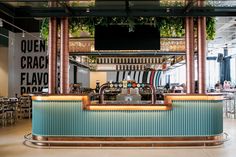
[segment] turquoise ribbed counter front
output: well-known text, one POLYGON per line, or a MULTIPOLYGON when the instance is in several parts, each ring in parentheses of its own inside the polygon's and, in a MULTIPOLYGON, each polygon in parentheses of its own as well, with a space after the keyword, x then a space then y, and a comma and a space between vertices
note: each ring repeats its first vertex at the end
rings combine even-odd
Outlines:
POLYGON ((32 134, 38 136, 59 136, 68 137, 66 136, 87 137, 170 137, 203 136, 213 136, 221 134, 223 131, 223 104, 221 100, 188 101, 173 101, 173 109, 168 111, 162 111, 158 110, 152 111, 94 111, 82 110, 82 101, 69 101, 63 100, 54 101, 34 100, 33 105, 32 134))

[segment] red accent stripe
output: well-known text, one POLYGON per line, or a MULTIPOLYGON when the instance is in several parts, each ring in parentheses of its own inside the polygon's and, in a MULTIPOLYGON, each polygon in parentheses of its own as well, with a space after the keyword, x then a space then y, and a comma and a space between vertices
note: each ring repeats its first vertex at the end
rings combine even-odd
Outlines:
POLYGON ((155 72, 153 69, 151 72, 150 81, 150 85, 153 85, 153 80, 155 72))

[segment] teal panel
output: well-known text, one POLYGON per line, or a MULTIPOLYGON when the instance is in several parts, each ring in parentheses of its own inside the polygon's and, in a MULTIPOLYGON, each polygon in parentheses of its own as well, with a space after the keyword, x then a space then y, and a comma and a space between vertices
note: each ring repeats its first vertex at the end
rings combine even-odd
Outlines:
POLYGON ((32 132, 34 135, 45 136, 83 136, 106 137, 137 137, 142 136, 149 137, 184 136, 211 136, 221 134, 223 131, 223 105, 222 101, 173 101, 173 109, 168 111, 162 111, 158 110, 152 111, 92 111, 82 110, 82 101, 33 101, 33 121, 32 132))

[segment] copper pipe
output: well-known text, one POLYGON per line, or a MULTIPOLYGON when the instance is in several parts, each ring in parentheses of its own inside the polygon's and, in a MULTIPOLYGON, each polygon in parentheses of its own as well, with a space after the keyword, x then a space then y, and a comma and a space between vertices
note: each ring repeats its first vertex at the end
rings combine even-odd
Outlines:
POLYGON ((55 94, 56 92, 56 87, 57 87, 56 83, 57 63, 57 19, 55 17, 51 17, 49 20, 49 38, 48 42, 49 66, 49 82, 48 86, 49 90, 49 94, 55 94))
POLYGON ((145 85, 145 87, 147 87, 151 89, 152 95, 151 100, 151 104, 155 104, 156 100, 156 95, 155 88, 151 85, 145 85))
POLYGON ((204 7, 204 1, 206 0, 199 0, 201 1, 197 1, 197 6, 200 7, 204 7))
POLYGON ((187 93, 194 93, 195 91, 195 86, 194 67, 194 28, 193 17, 186 17, 185 23, 186 22, 185 28, 186 36, 186 75, 187 93))
POLYGON ((60 70, 60 91, 62 94, 66 94, 69 93, 69 34, 68 21, 68 17, 64 17, 62 18, 61 19, 61 45, 60 62, 61 63, 60 70))
POLYGON ((104 88, 105 90, 108 86, 109 88, 108 83, 106 83, 102 85, 99 90, 99 104, 103 104, 104 102, 104 88))
POLYGON ((198 17, 198 74, 199 86, 198 84, 199 89, 199 93, 202 94, 206 93, 206 60, 206 17, 198 17))
POLYGON ((49 3, 48 1, 48 6, 53 7, 57 7, 57 2, 51 1, 49 3))
MULTIPOLYGON (((203 94, 206 93, 206 59, 206 17, 198 17, 198 78, 199 82, 198 86, 199 90, 199 94, 203 94)), ((199 7, 203 7, 204 5, 204 1, 199 1, 198 4, 199 7)))

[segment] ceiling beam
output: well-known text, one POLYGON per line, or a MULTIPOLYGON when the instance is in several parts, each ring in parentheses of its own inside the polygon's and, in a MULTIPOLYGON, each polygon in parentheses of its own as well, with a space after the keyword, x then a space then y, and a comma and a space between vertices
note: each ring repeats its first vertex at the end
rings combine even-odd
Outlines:
POLYGON ((4 4, 0 3, 0 13, 2 13, 8 16, 13 18, 15 15, 14 10, 15 9, 11 7, 4 4))
POLYGON ((52 1, 53 2, 54 1, 55 2, 59 0, 1 0, 1 2, 47 2, 52 1))
POLYGON ((216 32, 220 32, 230 28, 230 27, 235 25, 236 23, 236 18, 232 18, 232 19, 227 20, 229 21, 224 21, 224 24, 216 30, 218 31, 216 32))
MULTIPOLYGON (((60 7, 56 8, 33 8, 29 7, 25 8, 21 7, 23 8, 16 8, 15 14, 15 18, 22 18, 43 17, 53 17, 51 16, 57 17, 66 16, 70 17, 75 16, 79 17, 80 16, 107 16, 105 17, 123 16, 123 17, 127 16, 127 13, 125 9, 114 9, 90 8, 90 12, 87 12, 85 8, 78 7, 74 8, 70 8, 71 11, 69 12, 65 11, 65 8, 60 7), (70 12, 73 12, 72 16, 70 12)), ((144 16, 148 17, 153 16, 159 17, 157 16, 173 16, 178 17, 195 16, 236 16, 236 7, 229 7, 225 8, 225 7, 210 8, 204 7, 206 8, 193 8, 188 12, 184 14, 182 13, 184 12, 183 8, 171 8, 171 11, 167 12, 165 7, 161 7, 160 8, 154 9, 130 9, 129 12, 129 16, 135 17, 136 16, 144 16)))
POLYGON ((57 5, 58 4, 63 7, 64 7, 64 8, 65 14, 66 12, 69 16, 73 16, 74 15, 72 10, 71 7, 68 6, 67 2, 63 2, 57 1, 57 5))
POLYGON ((183 12, 188 13, 194 6, 194 4, 198 1, 196 0, 190 0, 188 4, 187 5, 184 10, 186 10, 183 12))
POLYGON ((129 0, 125 0, 125 10, 128 17, 129 17, 130 8, 129 5, 129 0))

